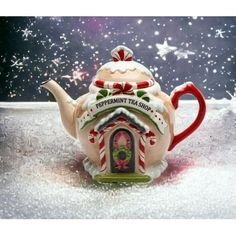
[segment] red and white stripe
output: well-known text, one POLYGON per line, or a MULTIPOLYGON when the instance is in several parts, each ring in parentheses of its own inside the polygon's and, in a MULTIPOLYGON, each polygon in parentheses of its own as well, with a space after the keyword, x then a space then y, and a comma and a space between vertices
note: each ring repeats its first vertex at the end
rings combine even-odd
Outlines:
POLYGON ((98 136, 99 153, 100 161, 100 168, 101 166, 100 170, 101 172, 105 170, 107 166, 106 163, 105 145, 104 134, 105 133, 99 133, 98 136))
POLYGON ((133 59, 133 54, 132 50, 131 50, 128 48, 124 46, 119 46, 115 48, 115 49, 111 51, 112 59, 114 62, 121 61, 132 61, 133 59))
POLYGON ((124 124, 126 125, 140 134, 139 145, 138 157, 139 169, 141 173, 145 173, 145 146, 148 138, 150 138, 150 144, 153 145, 156 143, 156 139, 155 135, 152 131, 148 130, 150 131, 144 133, 139 130, 135 125, 129 123, 124 117, 120 116, 112 124, 109 124, 100 131, 99 132, 95 130, 94 129, 90 131, 89 138, 90 142, 93 143, 95 142, 95 138, 97 138, 98 142, 99 150, 100 164, 101 168, 100 170, 101 172, 105 170, 107 166, 106 163, 105 146, 104 133, 114 128, 119 124, 124 124))
POLYGON ((138 153, 139 169, 142 174, 143 173, 145 172, 145 147, 147 139, 147 136, 144 134, 140 136, 139 143, 139 155, 138 153))
POLYGON ((93 81, 93 85, 97 86, 96 87, 108 89, 114 90, 118 89, 122 91, 126 91, 126 88, 130 90, 138 89, 142 89, 147 88, 153 86, 155 82, 154 79, 144 80, 146 81, 134 82, 118 82, 106 81, 94 78, 93 81))

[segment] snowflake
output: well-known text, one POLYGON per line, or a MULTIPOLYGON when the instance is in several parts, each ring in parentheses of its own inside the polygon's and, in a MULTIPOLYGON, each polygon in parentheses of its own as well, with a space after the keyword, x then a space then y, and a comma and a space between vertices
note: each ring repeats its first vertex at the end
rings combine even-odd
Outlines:
POLYGON ((30 58, 28 57, 23 56, 22 59, 19 59, 15 57, 17 56, 13 56, 13 59, 11 59, 12 64, 9 66, 17 68, 20 72, 22 70, 25 64, 25 60, 26 61, 30 58))
POLYGON ((221 29, 217 29, 216 31, 215 38, 221 37, 219 38, 224 38, 223 34, 226 32, 221 29))
POLYGON ((65 63, 66 62, 62 62, 61 58, 56 58, 52 60, 52 63, 57 67, 61 66, 60 65, 65 63))
POLYGON ((25 29, 21 31, 23 32, 22 36, 24 39, 24 41, 28 41, 28 37, 30 36, 35 37, 32 33, 34 31, 32 31, 27 28, 25 28, 25 29))
POLYGON ((78 83, 77 81, 80 80, 78 81, 83 81, 85 79, 85 75, 87 75, 87 72, 83 71, 80 71, 80 68, 77 68, 74 72, 73 70, 72 76, 66 75, 62 76, 62 78, 67 79, 71 82, 75 82, 74 83, 77 87, 78 83))

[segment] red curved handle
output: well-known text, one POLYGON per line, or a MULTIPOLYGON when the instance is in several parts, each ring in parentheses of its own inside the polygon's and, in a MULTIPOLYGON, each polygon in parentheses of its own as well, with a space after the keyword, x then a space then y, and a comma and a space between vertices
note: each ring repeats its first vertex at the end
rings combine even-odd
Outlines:
POLYGON ((205 99, 201 92, 199 90, 193 83, 189 82, 187 82, 178 88, 174 90, 171 94, 171 101, 175 109, 179 108, 178 107, 178 103, 180 96, 181 96, 188 93, 191 94, 197 98, 199 105, 198 115, 194 121, 190 126, 180 133, 176 135, 174 135, 174 137, 169 147, 168 151, 172 150, 176 145, 187 137, 197 129, 203 120, 206 112, 206 106, 205 99))

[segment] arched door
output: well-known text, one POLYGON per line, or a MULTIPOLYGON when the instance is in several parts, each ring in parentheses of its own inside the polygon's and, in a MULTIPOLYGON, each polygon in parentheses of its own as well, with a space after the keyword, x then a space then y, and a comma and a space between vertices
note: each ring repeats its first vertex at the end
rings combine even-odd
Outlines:
POLYGON ((135 148, 134 142, 134 138, 132 134, 129 130, 122 128, 114 131, 114 132, 110 137, 110 152, 111 172, 114 173, 134 173, 135 169, 135 153, 134 146, 135 148))

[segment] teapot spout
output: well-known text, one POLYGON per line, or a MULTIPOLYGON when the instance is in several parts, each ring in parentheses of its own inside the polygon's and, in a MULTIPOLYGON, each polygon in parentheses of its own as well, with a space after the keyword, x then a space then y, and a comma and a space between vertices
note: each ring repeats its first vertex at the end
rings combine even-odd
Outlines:
POLYGON ((74 138, 76 138, 76 128, 74 120, 75 103, 76 103, 65 91, 58 83, 51 79, 42 83, 40 87, 46 88, 49 91, 53 94, 58 104, 61 116, 61 119, 64 126, 68 133, 74 138))

